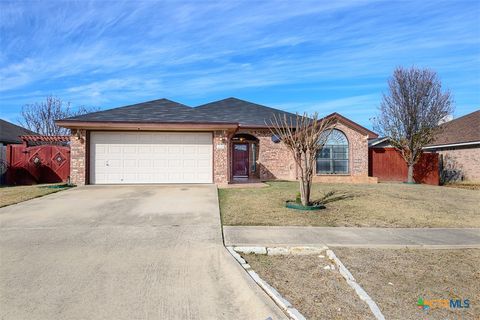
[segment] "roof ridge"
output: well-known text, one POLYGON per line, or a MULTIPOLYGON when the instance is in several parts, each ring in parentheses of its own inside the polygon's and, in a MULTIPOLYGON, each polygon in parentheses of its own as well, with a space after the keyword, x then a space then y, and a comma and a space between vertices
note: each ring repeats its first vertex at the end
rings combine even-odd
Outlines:
MULTIPOLYGON (((149 104, 155 102, 160 102, 160 101, 172 103, 189 109, 189 110, 193 110, 194 108, 184 104, 165 98, 161 98, 159 99, 158 99, 142 102, 124 106, 111 108, 88 113, 88 115, 95 114, 99 114, 107 112, 111 112, 113 110, 117 110, 134 107, 140 105, 145 104, 149 104)), ((63 119, 57 119, 60 120, 67 120, 78 117, 79 116, 72 116, 74 117, 70 117, 63 119)))
POLYGON ((233 100, 242 102, 257 106, 274 111, 278 112, 279 111, 293 115, 297 115, 296 114, 291 112, 276 108, 257 103, 242 99, 234 97, 230 97, 226 98, 218 100, 204 104, 197 106, 194 107, 194 109, 199 108, 201 108, 205 106, 218 103, 229 100, 233 100))

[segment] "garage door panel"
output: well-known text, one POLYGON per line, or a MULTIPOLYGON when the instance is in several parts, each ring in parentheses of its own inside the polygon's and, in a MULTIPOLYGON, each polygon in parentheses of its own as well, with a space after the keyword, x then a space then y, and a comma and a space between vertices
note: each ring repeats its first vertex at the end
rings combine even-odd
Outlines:
POLYGON ((103 149, 107 150, 104 152, 110 155, 115 154, 121 154, 122 152, 122 146, 120 145, 106 145, 106 148, 103 149))
POLYGON ((168 162, 168 168, 170 168, 174 170, 177 169, 181 169, 181 161, 182 160, 174 158, 176 159, 169 159, 168 162))
POLYGON ((138 153, 141 155, 150 155, 152 152, 152 147, 149 145, 139 145, 138 148, 138 153))
POLYGON ((198 149, 197 147, 192 145, 193 146, 185 146, 184 145, 183 150, 182 149, 184 155, 196 155, 198 149))
POLYGON ((212 183, 212 133, 195 133, 139 132, 91 132, 91 144, 90 175, 91 183, 212 183))
POLYGON ((198 135, 196 136, 195 136, 197 145, 198 144, 205 145, 211 145, 212 141, 211 140, 211 136, 205 135, 198 135))
POLYGON ((154 160, 153 163, 153 167, 157 169, 166 168, 168 167, 168 161, 165 159, 161 159, 159 160, 154 160))
POLYGON ((186 170, 190 170, 195 171, 196 167, 196 161, 192 159, 186 159, 184 160, 183 161, 183 168, 186 170))
MULTIPOLYGON (((112 158, 108 159, 106 164, 104 165, 111 168, 122 168, 123 166, 123 161, 120 159, 110 159, 112 158)), ((101 167, 103 163, 100 163, 101 167)))
POLYGON ((211 166, 211 164, 209 160, 207 159, 201 159, 197 161, 197 166, 200 168, 207 168, 211 166))
POLYGON ((138 162, 138 167, 144 169, 149 169, 153 168, 152 164, 152 160, 148 159, 139 159, 138 162))

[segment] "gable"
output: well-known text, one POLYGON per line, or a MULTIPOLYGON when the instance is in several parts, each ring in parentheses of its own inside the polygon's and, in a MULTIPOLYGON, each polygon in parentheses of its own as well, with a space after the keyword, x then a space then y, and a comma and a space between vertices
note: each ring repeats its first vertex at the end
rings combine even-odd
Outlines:
POLYGON ((349 128, 363 135, 367 135, 369 139, 378 138, 378 134, 368 129, 349 119, 335 112, 325 117, 324 119, 328 119, 332 118, 349 128))

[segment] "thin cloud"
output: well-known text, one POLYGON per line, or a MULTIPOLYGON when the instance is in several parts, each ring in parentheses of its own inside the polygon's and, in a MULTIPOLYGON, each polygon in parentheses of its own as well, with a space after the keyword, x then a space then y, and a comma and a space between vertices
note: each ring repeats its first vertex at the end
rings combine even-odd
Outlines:
POLYGON ((455 97, 461 106, 480 104, 480 32, 478 25, 480 5, 474 2, 389 2, 379 1, 295 2, 244 2, 240 1, 196 2, 119 1, 115 3, 94 1, 70 2, 2 2, 0 6, 0 31, 2 35, 0 58, 0 96, 1 112, 18 112, 20 106, 43 95, 55 94, 76 104, 95 104, 105 108, 162 96, 178 97, 192 104, 211 100, 215 97, 242 95, 252 100, 274 105, 279 101, 301 106, 298 111, 311 105, 329 111, 343 110, 365 122, 374 110, 358 111, 356 103, 371 104, 385 88, 386 80, 396 65, 427 66, 439 71, 446 87, 463 94, 455 97))

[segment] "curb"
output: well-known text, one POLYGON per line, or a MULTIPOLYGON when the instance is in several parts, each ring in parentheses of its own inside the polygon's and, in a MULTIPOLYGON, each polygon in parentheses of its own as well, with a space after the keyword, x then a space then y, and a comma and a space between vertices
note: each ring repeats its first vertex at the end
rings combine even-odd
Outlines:
POLYGON ((288 317, 294 320, 307 320, 297 309, 296 310, 288 300, 281 296, 279 292, 262 279, 260 277, 257 273, 253 271, 248 263, 238 254, 236 250, 240 248, 239 252, 245 253, 268 254, 268 251, 266 247, 235 247, 228 246, 227 249, 230 253, 237 261, 247 272, 249 275, 264 291, 283 311, 287 313, 288 317))
POLYGON ((228 246, 227 249, 231 247, 234 252, 240 252, 246 254, 253 254, 276 255, 286 255, 290 254, 295 255, 303 255, 320 254, 325 252, 329 248, 326 246, 313 246, 295 246, 275 247, 253 246, 228 246))

